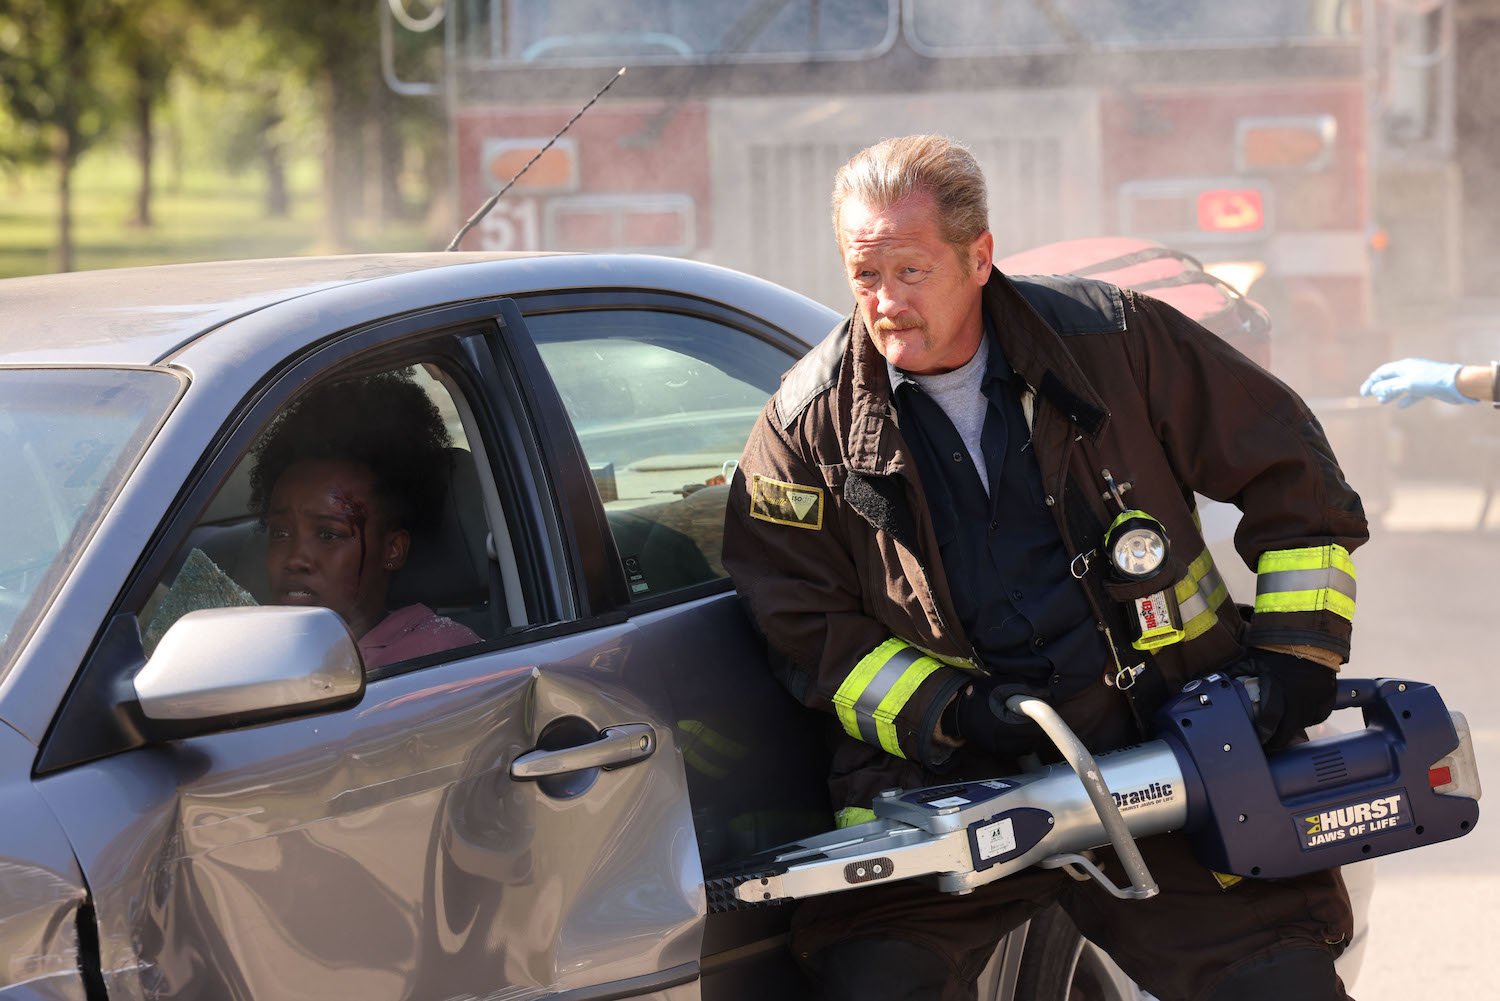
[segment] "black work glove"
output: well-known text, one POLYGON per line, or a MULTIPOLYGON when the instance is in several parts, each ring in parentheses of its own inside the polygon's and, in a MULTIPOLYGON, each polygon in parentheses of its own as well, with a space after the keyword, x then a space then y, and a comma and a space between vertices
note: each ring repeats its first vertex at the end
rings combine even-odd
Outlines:
POLYGON ((1270 751, 1288 746, 1305 728, 1324 721, 1334 709, 1338 681, 1335 671, 1320 663, 1285 653, 1252 647, 1243 657, 1227 666, 1224 671, 1232 677, 1252 677, 1258 680, 1259 694, 1254 721, 1261 743, 1270 751))
POLYGON ((1036 751, 1043 738, 1042 730, 1029 718, 1006 708, 1006 701, 1015 694, 1035 695, 1027 686, 982 676, 957 695, 954 717, 956 733, 967 742, 998 757, 1013 758, 1036 751))

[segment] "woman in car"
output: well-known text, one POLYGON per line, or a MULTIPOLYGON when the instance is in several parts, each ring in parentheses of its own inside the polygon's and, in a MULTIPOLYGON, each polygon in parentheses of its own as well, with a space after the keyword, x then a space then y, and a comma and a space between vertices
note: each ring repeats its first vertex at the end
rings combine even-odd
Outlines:
POLYGON ((252 452, 251 503, 268 530, 267 568, 273 604, 325 606, 339 613, 357 640, 366 669, 479 642, 475 632, 416 603, 391 611, 386 604, 391 580, 406 562, 414 529, 431 524, 443 506, 450 439, 438 411, 426 393, 403 373, 385 373, 318 386, 298 399, 263 431, 252 452))

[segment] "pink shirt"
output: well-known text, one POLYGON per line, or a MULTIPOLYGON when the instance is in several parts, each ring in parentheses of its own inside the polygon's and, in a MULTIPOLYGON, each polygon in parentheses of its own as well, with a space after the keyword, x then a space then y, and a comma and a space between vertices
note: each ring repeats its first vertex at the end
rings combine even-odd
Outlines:
POLYGON ((424 655, 482 642, 481 637, 468 628, 450 619, 438 615, 423 604, 412 604, 390 613, 357 642, 367 670, 424 655))

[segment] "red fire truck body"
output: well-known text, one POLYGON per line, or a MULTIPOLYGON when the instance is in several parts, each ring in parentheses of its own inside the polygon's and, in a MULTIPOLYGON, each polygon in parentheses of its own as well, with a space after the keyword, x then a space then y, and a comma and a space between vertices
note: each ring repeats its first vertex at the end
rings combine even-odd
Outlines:
POLYGON ((449 101, 459 202, 465 216, 508 181, 621 63, 629 73, 525 174, 465 242, 465 248, 650 252, 693 257, 758 274, 842 309, 848 298, 827 212, 832 175, 851 154, 882 136, 938 131, 964 140, 985 168, 998 255, 1061 240, 1108 235, 1145 238, 1193 255, 1213 273, 1268 305, 1275 320, 1271 367, 1310 395, 1342 395, 1386 350, 1372 315, 1372 290, 1383 234, 1375 216, 1371 115, 1381 77, 1377 31, 1388 33, 1394 16, 1384 0, 1264 0, 1256 6, 1189 0, 1051 0, 1029 4, 992 4, 978 0, 703 0, 554 0, 544 15, 522 0, 490 0, 450 27, 449 101), (710 44, 699 37, 715 9, 733 23, 710 44), (840 34, 828 25, 840 11, 853 27, 840 34))

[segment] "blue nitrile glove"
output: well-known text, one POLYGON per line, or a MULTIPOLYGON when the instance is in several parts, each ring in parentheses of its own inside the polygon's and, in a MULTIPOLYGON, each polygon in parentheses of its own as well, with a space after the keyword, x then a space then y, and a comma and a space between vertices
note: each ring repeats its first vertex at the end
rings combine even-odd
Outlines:
POLYGON ((1479 402, 1462 394, 1456 386, 1456 379, 1462 367, 1459 363, 1436 362, 1418 358, 1406 358, 1382 364, 1374 370, 1360 388, 1360 395, 1376 397, 1382 404, 1396 401, 1399 408, 1409 407, 1420 399, 1429 398, 1452 404, 1469 404, 1479 402))

